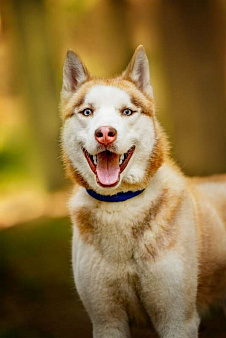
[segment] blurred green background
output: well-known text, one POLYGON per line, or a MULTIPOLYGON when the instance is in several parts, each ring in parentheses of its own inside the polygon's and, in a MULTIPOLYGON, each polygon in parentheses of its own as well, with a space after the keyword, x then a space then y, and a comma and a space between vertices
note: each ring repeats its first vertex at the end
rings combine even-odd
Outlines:
MULTIPOLYGON (((0 337, 69 337, 91 337, 91 324, 74 288, 71 269, 70 256, 71 229, 66 207, 67 198, 70 193, 70 183, 65 180, 60 157, 59 141, 60 121, 58 109, 63 63, 67 48, 79 53, 92 74, 102 76, 110 76, 120 73, 126 66, 135 48, 141 43, 145 46, 150 62, 151 75, 156 101, 158 117, 168 134, 172 145, 172 154, 187 175, 204 175, 224 172, 226 168, 226 144, 225 140, 226 126, 225 101, 225 25, 226 3, 222 0, 200 0, 194 1, 170 0, 2 0, 0 4, 0 272, 1 276, 0 297, 0 337)), ((202 323, 200 337, 225 337, 226 325, 221 311, 214 312, 202 323)), ((147 337, 146 331, 134 331, 134 337, 147 337)))

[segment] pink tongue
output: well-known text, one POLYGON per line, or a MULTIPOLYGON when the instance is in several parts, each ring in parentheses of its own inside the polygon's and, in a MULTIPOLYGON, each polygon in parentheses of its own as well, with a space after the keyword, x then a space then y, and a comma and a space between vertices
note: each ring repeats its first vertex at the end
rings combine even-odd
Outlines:
POLYGON ((97 178, 98 182, 102 184, 102 185, 109 186, 116 184, 118 181, 120 171, 119 162, 119 155, 105 151, 106 152, 99 153, 97 156, 97 167, 96 165, 97 178))

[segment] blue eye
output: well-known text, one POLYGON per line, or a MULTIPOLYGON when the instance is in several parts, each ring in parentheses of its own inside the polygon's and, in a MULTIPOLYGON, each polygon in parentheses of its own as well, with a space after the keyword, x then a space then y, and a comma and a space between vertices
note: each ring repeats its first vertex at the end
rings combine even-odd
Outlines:
POLYGON ((92 109, 87 108, 83 110, 82 113, 84 116, 88 116, 92 115, 93 112, 92 109))
POLYGON ((133 114, 133 111, 131 109, 125 108, 127 109, 124 109, 122 113, 123 113, 123 115, 129 116, 133 114))

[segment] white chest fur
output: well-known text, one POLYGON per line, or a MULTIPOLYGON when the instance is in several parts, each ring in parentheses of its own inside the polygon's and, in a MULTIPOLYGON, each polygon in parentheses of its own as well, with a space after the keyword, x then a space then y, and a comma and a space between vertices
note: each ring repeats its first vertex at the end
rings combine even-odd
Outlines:
MULTIPOLYGON (((89 196, 84 188, 80 188, 78 192, 70 200, 69 206, 73 222, 76 223, 76 215, 83 209, 83 218, 79 222, 83 228, 82 232, 90 233, 89 240, 92 233, 92 245, 107 258, 110 260, 127 260, 131 258, 133 254, 133 250, 137 240, 133 235, 133 230, 137 228, 150 213, 151 209, 156 203, 175 175, 168 166, 163 166, 155 175, 146 189, 139 195, 133 198, 123 202, 101 202, 89 196), (84 223, 89 223, 90 229, 84 229, 88 226, 84 223), (87 222, 87 214, 91 214, 87 222)), ((182 189, 179 183, 174 188, 176 193, 182 189)), ((78 232, 78 238, 80 235, 78 232)))
POLYGON ((85 214, 92 213, 92 218, 90 221, 95 232, 93 245, 107 258, 112 259, 124 259, 126 260, 131 258, 134 245, 134 241, 132 235, 132 230, 138 223, 142 221, 149 210, 152 204, 161 193, 162 187, 158 184, 160 173, 152 180, 150 185, 146 188, 144 192, 133 198, 123 202, 101 202, 96 200, 88 195, 84 188, 81 188, 71 199, 69 204, 73 222, 75 219, 74 215, 82 209, 83 209, 85 214))

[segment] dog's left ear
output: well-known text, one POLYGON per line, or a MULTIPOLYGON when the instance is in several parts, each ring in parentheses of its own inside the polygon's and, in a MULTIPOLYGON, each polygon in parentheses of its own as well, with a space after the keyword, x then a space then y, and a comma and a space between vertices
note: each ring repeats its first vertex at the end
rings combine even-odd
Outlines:
POLYGON ((126 70, 123 74, 123 77, 132 80, 140 90, 150 97, 153 98, 153 89, 151 85, 150 79, 149 64, 144 47, 140 44, 135 51, 133 56, 126 70))

